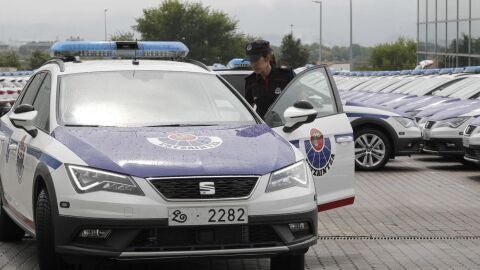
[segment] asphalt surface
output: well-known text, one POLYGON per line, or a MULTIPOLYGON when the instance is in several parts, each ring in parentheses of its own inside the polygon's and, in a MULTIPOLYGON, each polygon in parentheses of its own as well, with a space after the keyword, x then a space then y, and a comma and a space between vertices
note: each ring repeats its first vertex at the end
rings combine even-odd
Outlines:
MULTIPOLYGON (((480 167, 473 165, 465 165, 454 160, 430 156, 416 156, 411 158, 402 157, 389 163, 385 169, 379 172, 356 172, 356 200, 354 205, 319 214, 318 244, 310 249, 306 257, 306 269, 480 269, 480 167)), ((155 264, 131 264, 107 262, 89 269, 193 269, 197 270, 244 269, 269 269, 269 259, 233 259, 231 260, 213 260, 189 261, 155 264)), ((18 243, 0 243, 0 269, 37 269, 35 243, 31 238, 18 243)))

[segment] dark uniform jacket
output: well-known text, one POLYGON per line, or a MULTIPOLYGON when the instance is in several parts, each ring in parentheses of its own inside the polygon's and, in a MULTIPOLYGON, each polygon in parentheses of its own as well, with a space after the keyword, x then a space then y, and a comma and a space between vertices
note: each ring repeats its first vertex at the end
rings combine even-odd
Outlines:
POLYGON ((246 80, 245 87, 245 98, 251 105, 256 104, 256 110, 259 115, 263 118, 268 109, 273 103, 280 94, 285 87, 294 77, 294 73, 291 69, 287 69, 272 67, 271 71, 268 77, 264 80, 261 75, 253 73, 244 79, 246 80))

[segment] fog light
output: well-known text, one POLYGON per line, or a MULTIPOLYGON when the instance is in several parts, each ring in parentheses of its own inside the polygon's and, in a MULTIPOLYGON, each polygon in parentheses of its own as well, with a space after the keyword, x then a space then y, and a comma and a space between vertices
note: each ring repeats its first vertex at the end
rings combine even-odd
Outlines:
POLYGON ((289 226, 292 233, 304 232, 309 230, 309 226, 307 222, 302 222, 298 223, 290 223, 289 226))
POLYGON ((100 239, 104 239, 108 238, 111 233, 111 230, 109 229, 85 229, 80 232, 79 237, 81 238, 100 239))

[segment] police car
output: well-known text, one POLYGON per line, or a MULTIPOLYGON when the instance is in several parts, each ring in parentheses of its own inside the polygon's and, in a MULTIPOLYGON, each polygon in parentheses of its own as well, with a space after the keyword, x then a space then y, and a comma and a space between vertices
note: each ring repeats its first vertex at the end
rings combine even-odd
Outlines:
POLYGON ((188 50, 184 44, 177 42, 59 42, 51 48, 60 59, 48 61, 34 73, 10 112, 0 119, 0 194, 2 209, 0 213, 0 242, 21 240, 26 231, 37 239, 39 269, 65 269, 66 265, 82 262, 85 256, 99 259, 140 260, 214 256, 271 256, 271 269, 304 269, 304 253, 317 241, 317 212, 352 204, 354 200, 353 132, 325 67, 314 68, 298 75, 270 113, 273 117, 269 127, 225 80, 200 63, 186 59, 188 50), (305 101, 304 96, 325 95, 322 104, 305 101), (88 56, 110 59, 85 61, 88 56))
POLYGON ((464 156, 463 139, 463 133, 471 121, 480 115, 480 104, 475 104, 464 108, 453 108, 435 114, 428 118, 424 126, 423 131, 424 146, 423 151, 429 153, 447 156, 462 157, 464 156))
POLYGON ((480 123, 480 118, 478 117, 473 119, 470 123, 466 128, 463 134, 463 145, 465 149, 465 154, 464 158, 468 161, 478 163, 480 163, 480 127, 479 129, 480 123))

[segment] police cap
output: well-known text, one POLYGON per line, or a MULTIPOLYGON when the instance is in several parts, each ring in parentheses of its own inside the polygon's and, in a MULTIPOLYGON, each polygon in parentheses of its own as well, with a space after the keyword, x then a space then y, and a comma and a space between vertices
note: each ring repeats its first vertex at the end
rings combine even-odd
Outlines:
POLYGON ((246 47, 246 59, 250 61, 250 62, 254 62, 258 61, 259 58, 266 55, 267 53, 271 52, 270 44, 268 41, 264 40, 255 40, 255 41, 248 43, 246 47))

